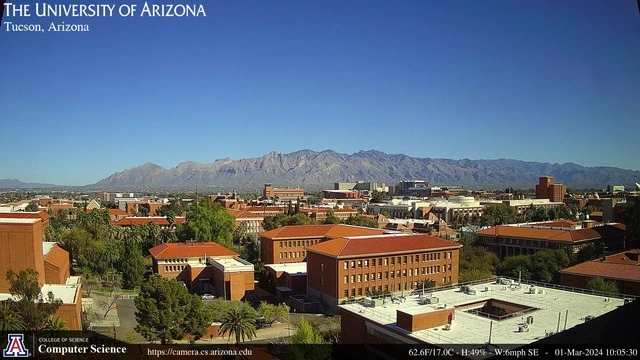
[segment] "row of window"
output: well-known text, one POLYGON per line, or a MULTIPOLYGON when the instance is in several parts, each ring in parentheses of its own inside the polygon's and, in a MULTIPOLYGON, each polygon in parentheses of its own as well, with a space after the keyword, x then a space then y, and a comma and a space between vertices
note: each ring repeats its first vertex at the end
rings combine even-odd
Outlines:
POLYGON ((422 259, 422 262, 433 261, 437 261, 443 259, 451 259, 452 255, 451 251, 448 252, 426 253, 421 256, 419 254, 413 255, 382 258, 375 259, 374 257, 370 263, 368 259, 364 260, 343 261, 343 269, 348 269, 350 264, 350 268, 355 268, 357 263, 358 268, 364 267, 374 266, 375 266, 377 261, 378 266, 384 266, 399 264, 404 264, 418 262, 422 259))
POLYGON ((297 252, 281 252, 279 253, 279 257, 280 259, 287 258, 294 258, 305 257, 306 255, 306 251, 301 251, 297 252))
POLYGON ((174 265, 170 266, 164 266, 164 271, 167 272, 179 272, 183 271, 186 267, 186 265, 174 265))
POLYGON ((162 262, 167 263, 186 263, 187 261, 187 259, 185 258, 176 258, 174 259, 165 259, 161 260, 162 262))
POLYGON ((293 241, 280 241, 279 243, 279 247, 281 248, 294 247, 306 247, 320 242, 320 240, 295 240, 293 241))
MULTIPOLYGON (((405 277, 408 276, 419 276, 419 268, 412 269, 408 269, 393 271, 377 272, 377 280, 382 280, 384 274, 384 279, 405 277)), ((376 280, 376 273, 367 274, 349 275, 351 276, 345 275, 343 279, 344 284, 353 283, 358 282, 362 282, 363 278, 365 282, 370 280, 372 281, 376 280), (349 279, 351 280, 349 283, 349 279)), ((441 266, 440 265, 432 266, 422 267, 422 275, 429 275, 452 270, 451 264, 441 266)), ((323 269, 321 266, 321 272, 323 269)))
MULTIPOLYGON (((410 290, 414 289, 418 286, 419 282, 408 282, 403 285, 399 283, 392 285, 390 289, 389 285, 368 287, 361 288, 363 287, 349 289, 345 289, 343 293, 343 297, 365 296, 372 292, 377 290, 378 292, 385 291, 399 291, 404 290, 410 290)), ((442 277, 442 284, 444 284, 451 281, 451 277, 442 277)))

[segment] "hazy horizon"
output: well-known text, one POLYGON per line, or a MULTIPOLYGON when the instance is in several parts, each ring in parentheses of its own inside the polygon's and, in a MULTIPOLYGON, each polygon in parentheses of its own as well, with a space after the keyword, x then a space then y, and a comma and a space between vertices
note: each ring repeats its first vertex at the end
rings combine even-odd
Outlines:
MULTIPOLYGON (((369 149, 421 158, 472 159, 509 159, 547 163, 573 163, 587 167, 608 166, 640 171, 637 140, 640 129, 640 20, 636 0, 566 2, 390 1, 271 1, 192 0, 190 4, 203 4, 207 17, 18 18, 4 15, 3 23, 63 22, 89 25, 91 31, 79 33, 41 33, 6 31, 2 26, 0 67, 4 69, 0 98, 0 120, 3 131, 3 155, 0 159, 0 177, 28 182, 75 186, 90 185, 116 172, 150 162, 169 169, 184 161, 207 163, 223 158, 239 159, 260 157, 270 152, 289 153, 304 149, 328 149, 347 154, 369 149)), ((50 0, 48 4, 64 4, 65 0, 50 0)))

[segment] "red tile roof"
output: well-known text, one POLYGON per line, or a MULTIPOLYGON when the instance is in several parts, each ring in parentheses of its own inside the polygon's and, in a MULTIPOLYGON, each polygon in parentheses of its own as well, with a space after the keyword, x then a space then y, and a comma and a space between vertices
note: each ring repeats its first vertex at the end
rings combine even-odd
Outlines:
POLYGON ((611 279, 631 281, 636 282, 640 282, 640 266, 604 262, 600 260, 595 260, 591 261, 585 262, 562 270, 559 273, 575 275, 582 275, 594 277, 601 277, 605 279, 611 279))
POLYGON ((275 240, 280 239, 307 238, 332 238, 352 236, 380 235, 385 232, 381 229, 339 224, 323 224, 321 225, 302 225, 286 226, 261 233, 260 235, 262 238, 275 240))
POLYGON ((509 237, 515 238, 565 242, 577 242, 581 241, 599 239, 605 236, 611 236, 620 235, 624 232, 622 223, 621 224, 607 225, 585 229, 571 230, 552 229, 512 226, 507 226, 503 225, 492 227, 478 231, 476 234, 480 236, 509 237))
POLYGON ((239 210, 227 209, 230 213, 233 216, 237 219, 238 218, 249 218, 262 219, 265 217, 261 214, 254 213, 244 210, 239 210))
POLYGON ((128 213, 118 208, 114 209, 109 209, 109 215, 117 216, 122 215, 126 216, 128 213))
POLYGON ((61 269, 63 266, 69 266, 69 253, 63 249, 56 243, 46 255, 43 260, 61 269))
POLYGON ((450 241, 427 235, 398 235, 396 236, 364 237, 360 238, 339 238, 326 241, 307 247, 307 251, 319 253, 336 257, 376 254, 387 254, 418 251, 423 250, 448 249, 458 249, 462 247, 460 244, 450 241))
POLYGON ((212 242, 205 243, 199 242, 197 243, 167 243, 156 246, 150 249, 149 250, 153 258, 158 259, 183 258, 192 258, 206 255, 208 257, 235 256, 239 254, 216 243, 212 242))
POLYGON ((47 212, 42 211, 34 212, 24 212, 20 211, 18 212, 0 212, 0 218, 18 218, 20 219, 25 218, 23 219, 32 218, 39 218, 43 220, 46 220, 50 218, 50 217, 47 212))

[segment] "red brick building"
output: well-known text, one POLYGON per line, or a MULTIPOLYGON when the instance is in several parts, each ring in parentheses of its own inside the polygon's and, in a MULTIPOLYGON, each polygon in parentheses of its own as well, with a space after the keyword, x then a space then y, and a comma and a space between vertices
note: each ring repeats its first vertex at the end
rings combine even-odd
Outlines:
POLYGON ((237 253, 213 242, 204 243, 198 242, 188 243, 166 243, 154 247, 149 250, 153 259, 153 267, 154 273, 169 279, 175 279, 183 284, 196 293, 203 294, 207 293, 230 300, 242 300, 247 293, 254 291, 254 265, 238 257, 237 253))
POLYGON ((550 176, 539 177, 539 184, 535 185, 536 193, 536 198, 541 199, 548 199, 552 202, 563 202, 563 200, 567 190, 565 185, 561 184, 554 184, 554 178, 550 176))
POLYGON ((350 236, 381 235, 385 230, 357 226, 345 225, 325 224, 327 225, 308 225, 286 226, 261 233, 260 235, 261 243, 261 254, 262 262, 266 264, 276 264, 301 262, 305 260, 307 247, 329 239, 350 236))
POLYGON ((596 276, 608 281, 614 281, 620 293, 630 295, 640 296, 640 249, 634 249, 603 257, 605 258, 584 262, 560 271, 560 280, 562 285, 581 288, 587 288, 587 282, 596 276))
POLYGON ((23 270, 32 269, 38 271, 38 283, 44 297, 51 291, 55 298, 62 300, 62 304, 55 315, 63 320, 70 330, 82 330, 81 305, 82 294, 79 277, 70 276, 70 254, 55 243, 43 241, 44 224, 41 215, 36 214, 23 218, 16 218, 6 213, 0 213, 0 274, 0 300, 5 300, 11 298, 9 291, 10 285, 6 278, 7 271, 11 270, 17 273, 23 270))
MULTIPOLYGON (((542 224, 526 224, 528 225, 516 226, 500 225, 477 231, 478 244, 484 246, 487 250, 495 252, 502 259, 508 256, 519 255, 529 255, 541 250, 551 250, 568 248, 575 252, 579 251, 582 247, 600 240, 611 250, 624 248, 626 228, 623 224, 611 224, 579 229, 572 229, 564 226, 558 227, 552 227, 542 224)), ((584 226, 591 226, 593 223, 586 221, 584 226)))
POLYGON ((304 197, 304 189, 298 188, 276 188, 271 185, 273 184, 265 184, 263 191, 263 196, 270 198, 296 198, 300 197, 300 198, 304 197))
POLYGON ((311 301, 318 301, 322 310, 336 313, 338 303, 353 298, 361 298, 373 292, 409 293, 425 280, 432 280, 437 285, 458 283, 459 259, 459 251, 462 246, 457 243, 426 235, 399 235, 338 238, 318 243, 307 248, 307 295, 311 301))

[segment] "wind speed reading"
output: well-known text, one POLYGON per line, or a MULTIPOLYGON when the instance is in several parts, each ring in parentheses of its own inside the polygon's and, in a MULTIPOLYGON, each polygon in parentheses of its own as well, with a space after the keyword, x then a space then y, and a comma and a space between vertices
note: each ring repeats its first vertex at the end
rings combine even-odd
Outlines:
POLYGON ((110 17, 176 17, 180 18, 187 17, 207 17, 206 10, 203 4, 158 4, 147 2, 140 4, 133 3, 117 5, 113 4, 55 4, 45 3, 25 4, 16 1, 4 3, 4 10, 6 18, 2 25, 5 32, 33 32, 37 33, 52 32, 90 32, 90 24, 83 20, 87 18, 110 17), (52 21, 46 24, 27 21, 34 18, 65 19, 66 21, 52 21), (69 22, 68 18, 75 18, 82 19, 82 23, 76 22, 69 22))

